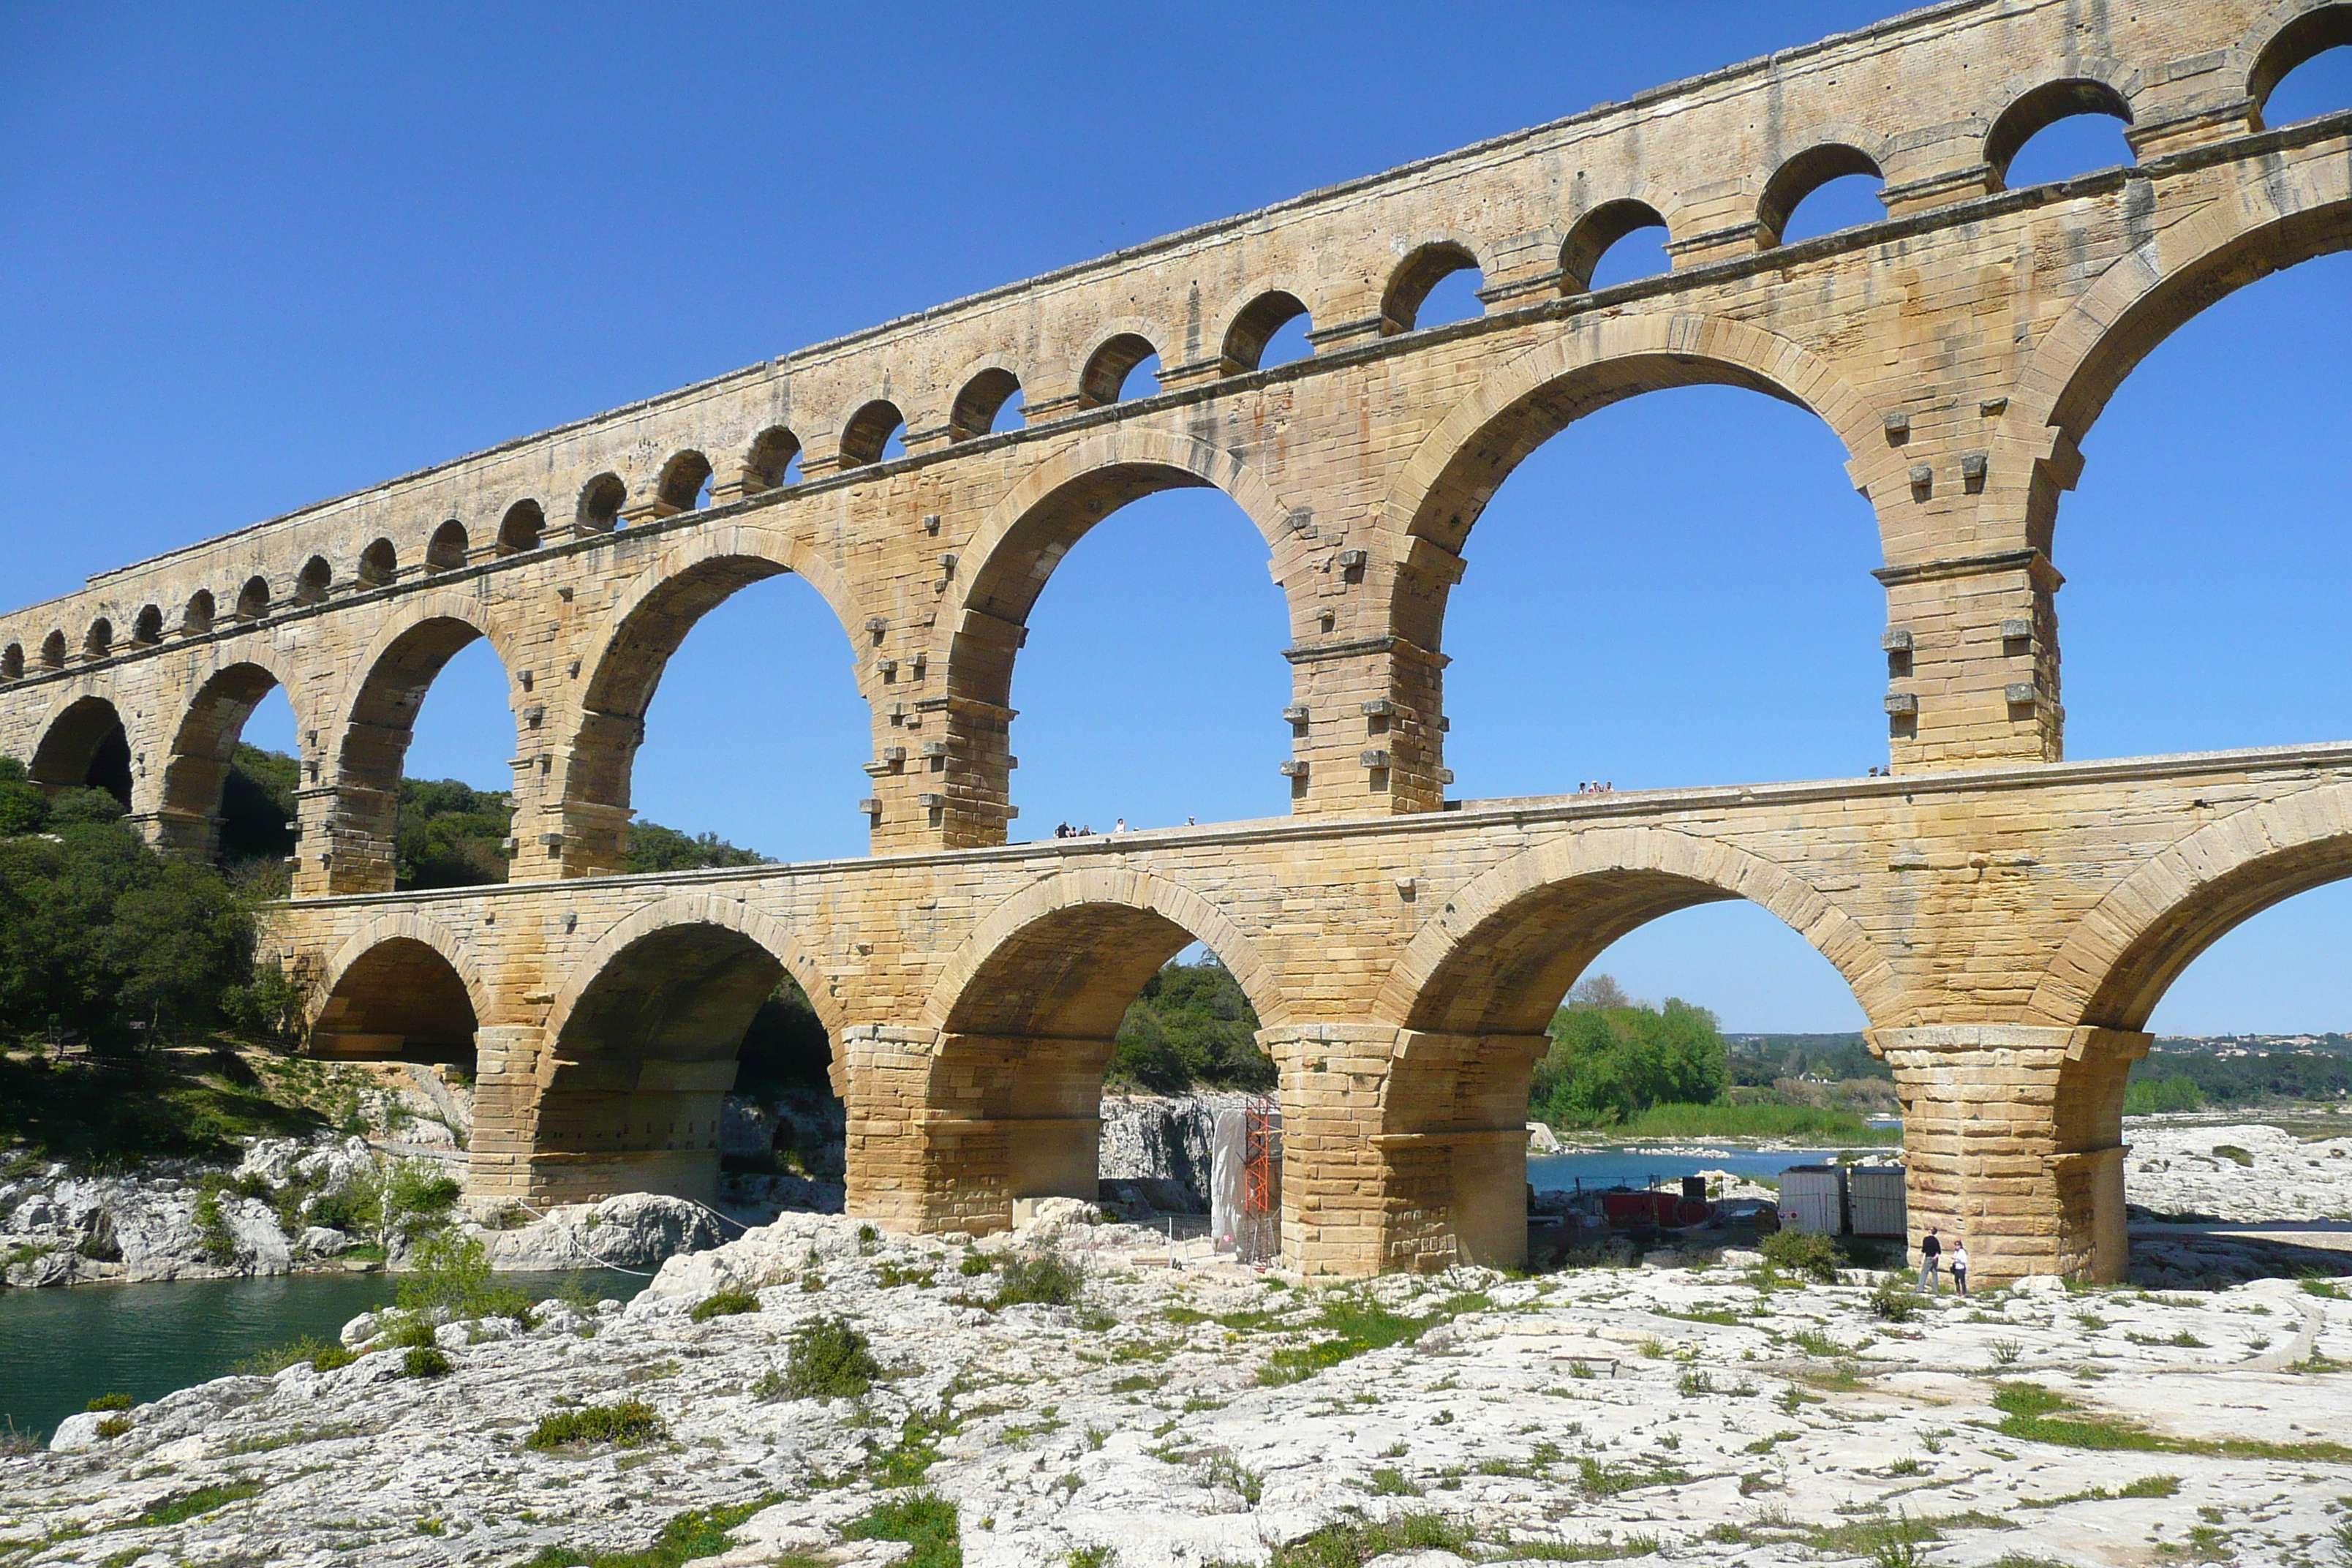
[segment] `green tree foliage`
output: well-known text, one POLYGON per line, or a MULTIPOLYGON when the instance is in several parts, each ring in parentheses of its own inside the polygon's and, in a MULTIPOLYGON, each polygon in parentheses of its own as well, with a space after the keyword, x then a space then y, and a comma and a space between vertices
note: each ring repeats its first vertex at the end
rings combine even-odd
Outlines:
POLYGON ((1728 1052, 1711 1012, 1671 997, 1661 1007, 1630 1000, 1605 974, 1580 984, 1550 1025, 1551 1047, 1536 1067, 1530 1095, 1531 1114, 1557 1126, 1611 1126, 1659 1103, 1709 1104, 1723 1099, 1729 1081, 1728 1052))
POLYGON ((629 872, 677 872, 727 867, 746 867, 771 863, 768 857, 735 846, 709 832, 693 836, 650 822, 634 824, 629 829, 626 861, 629 872))
POLYGON ((395 886, 402 889, 441 889, 506 881, 509 856, 503 846, 511 834, 511 798, 504 793, 478 791, 456 780, 426 781, 402 779, 398 794, 398 824, 395 836, 395 886))
POLYGON ((2205 1094, 2195 1079, 2183 1073, 2144 1079, 2134 1079, 2127 1086, 2123 1113, 2131 1116, 2195 1111, 2203 1109, 2207 1102, 2205 1094))
POLYGON ((102 1048, 126 1047, 143 1034, 158 1041, 219 1023, 224 995, 250 980, 253 959, 250 911, 213 868, 157 856, 124 824, 111 796, 96 790, 67 791, 38 804, 9 786, 22 783, 21 767, 0 782, 0 807, 34 828, 0 840, 0 1031, 15 1037, 72 1036, 102 1048))
POLYGON ((1167 1093, 1196 1087, 1268 1090, 1276 1083, 1276 1068, 1255 1041, 1259 1020, 1238 984, 1213 954, 1195 965, 1174 962, 1157 972, 1125 1014, 1106 1074, 1107 1081, 1167 1093))
POLYGON ((1730 1041, 1730 1062, 1733 1085, 1769 1089, 1780 1079, 1815 1078, 1834 1083, 1874 1078, 1892 1081, 1891 1068, 1869 1053, 1857 1033, 1821 1035, 1772 1035, 1744 1037, 1730 1041))
POLYGON ((226 868, 281 863, 297 847, 295 792, 299 783, 299 763, 291 756, 241 743, 236 747, 223 786, 218 857, 226 868))

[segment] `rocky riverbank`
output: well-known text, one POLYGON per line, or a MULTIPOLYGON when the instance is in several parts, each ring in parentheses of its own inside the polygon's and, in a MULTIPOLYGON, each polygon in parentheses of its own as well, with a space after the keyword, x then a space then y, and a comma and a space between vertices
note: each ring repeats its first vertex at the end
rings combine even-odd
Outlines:
POLYGON ((1055 1205, 1026 1233, 982 1240, 880 1238, 843 1218, 794 1214, 722 1248, 674 1259, 628 1308, 546 1307, 525 1327, 499 1319, 439 1328, 446 1374, 384 1339, 383 1320, 355 1321, 351 1365, 217 1381, 126 1412, 69 1419, 50 1451, 0 1460, 0 1547, 14 1563, 514 1563, 535 1553, 643 1549, 683 1513, 725 1510, 697 1559, 708 1568, 803 1561, 890 1563, 921 1526, 952 1531, 971 1568, 1057 1563, 1265 1563, 1320 1531, 1357 1548, 1424 1542, 1416 1568, 1469 1560, 1888 1561, 1907 1537, 1935 1563, 2312 1562, 2334 1551, 2336 1498, 2352 1489, 2352 1449, 2335 1446, 2352 1408, 2352 1303, 2275 1279, 2197 1296, 2034 1288, 1920 1303, 1900 1321, 1873 1312, 1874 1276, 1831 1287, 1774 1279, 1737 1251, 1674 1267, 1588 1267, 1519 1281, 1478 1269, 1328 1287, 1217 1262, 1196 1244, 1171 1268, 1164 1237, 1055 1205), (881 1376, 859 1396, 793 1396, 810 1326, 836 1318, 867 1338, 881 1376), (1007 1258, 1054 1256, 1080 1272, 1069 1304, 998 1304, 1007 1258))

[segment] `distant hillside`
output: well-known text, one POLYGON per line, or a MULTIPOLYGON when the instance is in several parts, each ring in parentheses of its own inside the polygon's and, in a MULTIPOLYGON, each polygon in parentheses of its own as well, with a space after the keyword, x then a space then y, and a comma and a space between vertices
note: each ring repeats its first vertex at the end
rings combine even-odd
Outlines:
MULTIPOLYGON (((395 887, 435 889, 506 881, 513 807, 507 793, 477 790, 458 781, 403 779, 399 787, 399 817, 395 834, 395 887)), ((220 858, 240 881, 261 885, 284 879, 283 860, 295 850, 294 820, 299 763, 289 755, 239 744, 225 784, 220 858)), ((631 872, 669 872, 769 863, 768 857, 732 845, 711 833, 693 836, 657 824, 642 821, 631 826, 627 867, 631 872)))

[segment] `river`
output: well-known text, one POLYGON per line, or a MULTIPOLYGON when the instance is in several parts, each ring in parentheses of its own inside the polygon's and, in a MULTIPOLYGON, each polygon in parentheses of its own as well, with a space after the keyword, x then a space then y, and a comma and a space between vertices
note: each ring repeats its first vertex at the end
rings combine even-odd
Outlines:
MULTIPOLYGON (((79 1286, 68 1289, 0 1290, 0 1416, 16 1431, 47 1436, 64 1415, 81 1410, 94 1395, 121 1392, 138 1403, 231 1373, 239 1362, 262 1351, 310 1336, 331 1343, 349 1319, 393 1302, 396 1281, 383 1275, 315 1274, 240 1279, 79 1286)), ((629 1299, 648 1282, 644 1277, 603 1270, 502 1276, 495 1282, 541 1299, 576 1287, 594 1298, 629 1299)))

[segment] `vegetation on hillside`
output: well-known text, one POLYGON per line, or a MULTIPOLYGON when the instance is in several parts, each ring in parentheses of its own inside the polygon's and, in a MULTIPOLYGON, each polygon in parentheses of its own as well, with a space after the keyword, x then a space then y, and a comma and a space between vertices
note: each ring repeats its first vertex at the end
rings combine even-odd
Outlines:
POLYGON ((2133 1065, 2126 1092, 2125 1114, 2137 1115, 2250 1107, 2284 1102, 2336 1100, 2352 1094, 2352 1056, 2322 1051, 2247 1049, 2245 1054, 2221 1055, 2210 1050, 2171 1047, 2159 1043, 2149 1055, 2133 1065))
POLYGON ((1168 1094, 1195 1088, 1270 1091, 1277 1082, 1275 1065, 1255 1042, 1259 1021, 1241 987, 1213 953, 1196 963, 1171 963, 1154 974, 1124 1015, 1106 1074, 1108 1083, 1168 1094))

